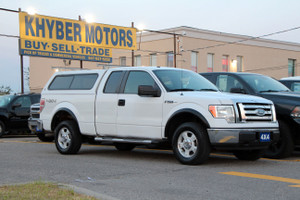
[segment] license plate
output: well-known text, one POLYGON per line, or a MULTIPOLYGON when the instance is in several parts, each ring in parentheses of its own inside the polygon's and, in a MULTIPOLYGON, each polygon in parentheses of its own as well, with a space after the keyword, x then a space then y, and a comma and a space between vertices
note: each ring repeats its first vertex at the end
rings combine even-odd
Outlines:
POLYGON ((271 140, 270 136, 270 132, 261 132, 260 135, 260 142, 270 142, 271 140))

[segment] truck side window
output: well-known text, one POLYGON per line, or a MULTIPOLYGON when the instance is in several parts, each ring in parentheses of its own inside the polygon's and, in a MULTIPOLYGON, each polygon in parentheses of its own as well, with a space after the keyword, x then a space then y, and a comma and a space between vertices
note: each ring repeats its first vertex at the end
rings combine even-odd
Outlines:
POLYGON ((20 104, 22 108, 23 107, 30 107, 31 105, 31 101, 29 96, 23 96, 25 97, 20 97, 12 104, 20 104))
POLYGON ((295 92, 300 92, 300 82, 295 82, 291 84, 291 90, 295 92))
POLYGON ((49 87, 49 90, 64 90, 69 89, 70 86, 72 82, 74 77, 72 76, 68 76, 70 75, 66 76, 62 75, 63 76, 56 76, 52 82, 49 87))
POLYGON ((156 84, 152 77, 146 72, 138 71, 132 71, 134 72, 130 72, 130 73, 127 80, 125 87, 124 93, 131 94, 138 94, 138 86, 141 85, 150 85, 154 87, 156 86, 156 84))
POLYGON ((71 90, 87 90, 91 89, 94 85, 98 77, 98 74, 85 74, 83 75, 75 75, 70 87, 71 90))
POLYGON ((121 81, 122 75, 122 71, 115 71, 117 72, 112 72, 109 77, 107 81, 104 89, 104 93, 117 93, 118 88, 119 89, 122 79, 121 81))
POLYGON ((231 92, 229 91, 233 88, 237 88, 244 89, 241 83, 234 77, 227 75, 219 75, 217 78, 216 84, 219 89, 224 92, 231 92))

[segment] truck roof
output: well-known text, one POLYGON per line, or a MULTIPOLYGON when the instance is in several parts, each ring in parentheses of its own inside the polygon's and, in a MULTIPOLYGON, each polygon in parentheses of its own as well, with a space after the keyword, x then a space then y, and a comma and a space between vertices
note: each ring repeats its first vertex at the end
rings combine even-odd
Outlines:
POLYGON ((167 67, 153 66, 152 67, 146 66, 141 66, 137 67, 117 67, 106 69, 95 69, 91 70, 85 69, 69 71, 65 71, 57 72, 53 75, 74 74, 82 74, 99 73, 103 73, 105 71, 125 70, 147 70, 151 71, 155 69, 155 70, 160 69, 164 70, 165 69, 179 70, 183 70, 185 69, 180 69, 171 67, 167 67))

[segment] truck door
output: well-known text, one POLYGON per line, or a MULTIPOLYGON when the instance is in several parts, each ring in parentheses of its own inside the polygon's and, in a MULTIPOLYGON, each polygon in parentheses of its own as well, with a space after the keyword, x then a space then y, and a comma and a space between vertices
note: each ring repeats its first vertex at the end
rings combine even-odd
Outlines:
MULTIPOLYGON (((95 122, 96 120, 96 126, 97 134, 101 136, 116 136, 117 134, 117 130, 116 125, 117 119, 118 99, 118 95, 122 79, 124 72, 120 71, 115 71, 110 74, 105 76, 109 76, 106 82, 100 84, 95 104, 96 111, 95 116, 96 114, 95 122)), ((105 77, 102 79, 105 80, 105 77)))
POLYGON ((123 93, 121 92, 118 97, 117 129, 118 135, 124 137, 145 138, 160 139, 162 136, 161 130, 162 122, 162 116, 163 96, 158 97, 146 96, 138 96, 138 85, 150 85, 154 87, 159 88, 155 81, 149 73, 145 71, 136 71, 130 71, 124 88, 123 93))
POLYGON ((29 117, 30 113, 31 100, 29 96, 19 96, 21 97, 17 97, 12 103, 10 108, 11 114, 11 116, 10 121, 14 129, 15 128, 28 128, 27 121, 29 117))

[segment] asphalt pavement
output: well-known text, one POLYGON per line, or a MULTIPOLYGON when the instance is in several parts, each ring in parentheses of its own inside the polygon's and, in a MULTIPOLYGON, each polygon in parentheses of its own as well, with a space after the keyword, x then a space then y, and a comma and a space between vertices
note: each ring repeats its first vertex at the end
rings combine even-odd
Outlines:
POLYGON ((261 159, 257 161, 240 161, 230 154, 219 152, 213 152, 206 164, 195 166, 188 166, 178 163, 171 151, 142 148, 137 148, 130 152, 119 152, 113 146, 84 144, 77 155, 62 155, 57 152, 54 143, 41 142, 35 137, 26 137, 10 137, 0 138, 0 184, 10 184, 37 181, 49 181, 70 186, 77 191, 95 196, 102 199, 120 199, 129 200, 153 199, 157 200, 180 199, 247 199, 251 200, 268 199, 299 199, 300 189, 300 152, 294 152, 292 157, 281 160, 261 159))

